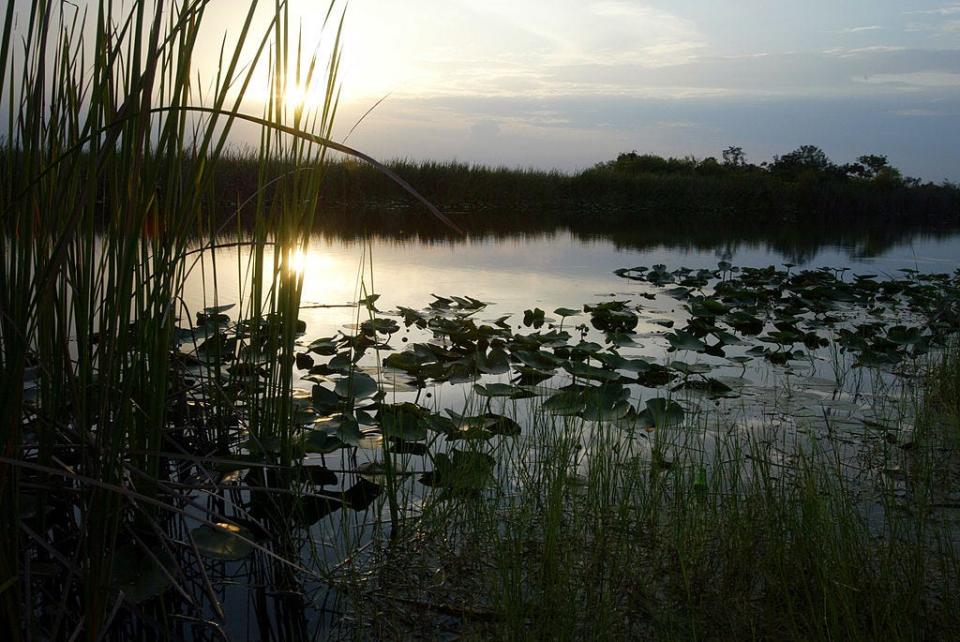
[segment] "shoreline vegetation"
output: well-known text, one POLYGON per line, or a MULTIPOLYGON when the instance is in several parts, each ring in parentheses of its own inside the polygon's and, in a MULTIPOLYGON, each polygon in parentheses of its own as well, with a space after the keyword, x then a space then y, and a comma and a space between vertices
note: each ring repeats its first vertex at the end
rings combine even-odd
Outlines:
MULTIPOLYGON (((436 296, 422 308, 377 309, 372 250, 361 255, 351 321, 324 337, 300 318, 305 274, 295 266, 330 202, 366 200, 397 199, 400 190, 367 169, 327 158, 337 95, 342 6, 331 2, 324 31, 333 39, 330 60, 305 59, 286 2, 268 3, 266 22, 250 2, 240 32, 223 42, 213 82, 195 80, 195 56, 207 1, 100 3, 88 16, 70 2, 7 3, 0 32, 0 102, 5 108, 0 194, 0 629, 8 640, 179 640, 437 637, 441 634, 512 639, 653 638, 904 639, 954 638, 960 629, 957 503, 960 274, 849 275, 845 269, 737 268, 722 260, 715 269, 627 266, 614 272, 635 295, 483 320, 488 303, 465 295, 436 296), (269 90, 256 151, 240 158, 226 154, 230 130, 260 69, 269 90), (285 90, 306 87, 328 97, 324 105, 287 104, 285 90), (236 262, 217 259, 224 232, 236 233, 236 262), (663 348, 657 358, 641 353, 640 339, 663 348), (464 405, 436 405, 444 389, 464 405), (186 302, 199 281, 200 309, 186 302)), ((629 155, 578 176, 397 163, 394 172, 445 207, 457 202, 514 211, 515 194, 544 208, 555 199, 600 198, 628 213, 643 202, 641 218, 611 218, 608 230, 674 220, 685 211, 774 228, 786 219, 828 233, 835 217, 888 230, 919 222, 946 226, 956 214, 956 187, 912 184, 875 159, 839 170, 811 149, 756 169, 730 149, 726 165, 629 155)))
MULTIPOLYGON (((577 222, 583 226, 666 224, 692 228, 707 224, 765 228, 824 224, 849 228, 899 225, 903 227, 954 228, 960 223, 960 187, 947 181, 937 184, 903 176, 880 155, 865 155, 853 163, 837 165, 815 146, 804 146, 760 166, 746 162, 739 147, 724 150, 725 161, 668 158, 631 152, 577 173, 543 171, 456 163, 394 161, 385 164, 430 201, 453 216, 466 230, 496 229, 504 218, 523 228, 525 217, 544 225, 577 222)), ((354 160, 333 160, 324 167, 320 200, 325 216, 317 218, 318 225, 359 229, 380 230, 411 229, 443 233, 443 227, 424 214, 422 206, 376 169, 354 160)), ((222 160, 217 171, 217 208, 222 216, 233 216, 249 194, 258 166, 252 154, 232 153, 222 160)), ((298 168, 271 163, 271 177, 290 175, 298 168)))
POLYGON ((354 581, 359 610, 377 614, 358 619, 359 636, 387 639, 458 637, 462 639, 623 640, 775 639, 780 640, 899 640, 954 639, 960 632, 960 547, 957 512, 960 498, 960 348, 956 342, 925 366, 915 387, 904 388, 900 401, 916 421, 894 435, 858 444, 851 458, 849 437, 840 421, 826 432, 785 435, 768 420, 752 425, 751 434, 737 433, 711 412, 691 419, 670 436, 653 437, 653 455, 641 453, 614 427, 592 431, 582 423, 537 417, 529 442, 510 451, 508 459, 529 471, 522 485, 498 476, 490 493, 466 506, 430 505, 416 527, 390 549, 384 549, 354 581))

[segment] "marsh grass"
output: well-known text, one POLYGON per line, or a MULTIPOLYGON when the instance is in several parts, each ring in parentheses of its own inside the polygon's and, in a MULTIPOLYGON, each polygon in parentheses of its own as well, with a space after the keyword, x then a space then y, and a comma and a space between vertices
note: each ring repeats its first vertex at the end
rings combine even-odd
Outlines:
POLYGON ((418 527, 373 563, 361 591, 367 611, 381 616, 365 622, 362 635, 442 637, 455 634, 463 639, 682 639, 893 640, 948 639, 960 632, 957 585, 960 578, 956 510, 959 493, 956 395, 960 356, 955 345, 925 364, 922 387, 906 386, 888 410, 892 424, 897 416, 914 418, 911 429, 894 440, 875 435, 851 445, 851 434, 822 424, 795 431, 764 422, 738 426, 729 416, 707 410, 668 430, 625 432, 622 427, 534 413, 523 439, 501 445, 496 481, 489 492, 458 502, 427 499, 418 527))
MULTIPOLYGON (((286 1, 244 3, 240 31, 223 40, 212 85, 194 75, 208 1, 101 2, 86 6, 38 0, 6 4, 0 46, 0 100, 3 104, 0 276, 0 405, 3 450, 0 456, 0 617, 5 639, 71 639, 201 637, 215 633, 224 616, 221 600, 200 557, 202 527, 237 534, 230 545, 256 549, 255 575, 278 591, 273 612, 286 612, 300 592, 292 568, 315 580, 319 572, 304 570, 286 524, 299 509, 291 384, 302 277, 290 264, 312 229, 327 153, 331 148, 373 162, 369 157, 328 139, 336 112, 342 14, 334 1, 325 9, 325 30, 334 41, 329 61, 307 56, 286 1), (240 242, 251 249, 246 265, 217 265, 213 249, 238 220, 213 215, 219 165, 236 121, 248 120, 261 129, 249 202, 235 204, 256 221, 240 242), (253 472, 253 500, 270 534, 243 531, 242 497, 216 472, 217 460, 237 452, 242 441, 271 446, 275 461, 253 472), (218 300, 218 272, 235 269, 247 275, 240 302, 218 300), (249 88, 263 69, 271 89, 260 116, 241 112, 249 88), (184 304, 184 283, 199 270, 210 297, 209 309, 191 310, 184 304), (325 101, 316 107, 286 103, 286 86, 320 86, 325 101), (177 349, 188 335, 213 367, 194 369, 189 356, 177 349), (239 416, 233 392, 251 387, 251 370, 260 377, 239 416), (229 337, 220 328, 224 304, 238 304, 229 337), (277 165, 310 169, 275 175, 268 168, 277 165), (172 597, 148 601, 172 586, 172 597)), ((280 633, 302 634, 302 617, 273 619, 280 633)))

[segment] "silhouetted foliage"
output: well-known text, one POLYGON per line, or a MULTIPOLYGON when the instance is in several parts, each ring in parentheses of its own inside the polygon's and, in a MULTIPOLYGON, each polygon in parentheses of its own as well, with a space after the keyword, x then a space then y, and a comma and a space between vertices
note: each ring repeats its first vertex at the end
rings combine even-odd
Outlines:
MULTIPOLYGON (((480 229, 490 212, 509 211, 518 226, 525 217, 557 222, 573 218, 586 223, 629 225, 684 221, 689 224, 775 226, 820 224, 858 226, 899 225, 950 226, 960 223, 960 189, 949 182, 939 185, 905 177, 881 155, 863 155, 853 164, 836 165, 816 146, 803 146, 766 164, 748 163, 741 147, 723 149, 722 159, 668 158, 633 151, 576 173, 450 163, 399 161, 389 163, 390 168, 432 202, 452 214, 464 229, 480 229)), ((357 229, 369 229, 365 221, 382 213, 397 220, 406 230, 415 231, 424 225, 421 206, 375 169, 355 161, 344 160, 326 165, 319 206, 323 213, 317 222, 323 228, 336 212, 348 212, 357 229)), ((216 185, 208 211, 216 212, 221 220, 237 215, 237 205, 255 201, 258 161, 250 155, 222 159, 215 169, 216 185)), ((280 178, 260 195, 268 202, 289 176, 305 169, 274 162, 267 169, 270 176, 280 178)), ((238 212, 241 222, 250 222, 247 205, 238 212)), ((338 218, 338 229, 352 224, 338 218)))
POLYGON ((746 166, 746 156, 742 147, 736 146, 731 146, 722 151, 723 164, 725 167, 732 168, 741 168, 746 166))
POLYGON ((804 145, 783 156, 776 156, 768 168, 772 173, 789 178, 798 178, 805 173, 814 176, 835 175, 837 167, 818 146, 811 145, 804 145))

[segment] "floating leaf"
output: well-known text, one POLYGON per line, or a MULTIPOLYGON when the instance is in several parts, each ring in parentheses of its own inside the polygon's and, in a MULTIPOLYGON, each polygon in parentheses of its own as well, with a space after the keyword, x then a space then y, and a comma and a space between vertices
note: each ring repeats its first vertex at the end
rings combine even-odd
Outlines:
POLYGON ((504 436, 514 436, 520 434, 522 430, 521 426, 515 421, 506 416, 494 413, 486 413, 481 417, 486 420, 484 428, 494 434, 504 436))
POLYGON ((335 393, 341 397, 365 398, 376 394, 379 390, 377 382, 369 375, 363 372, 355 371, 348 376, 342 379, 338 380, 335 386, 335 393))
POLYGON ((342 448, 346 445, 343 440, 336 436, 328 433, 324 430, 313 429, 306 431, 301 435, 300 444, 303 451, 307 453, 331 453, 342 448))
POLYGON ((328 338, 319 338, 310 343, 307 347, 307 351, 323 356, 331 356, 335 354, 338 348, 338 342, 332 337, 328 338))
POLYGON ((698 363, 690 364, 678 361, 674 361, 669 364, 671 368, 686 375, 699 374, 704 374, 709 372, 714 368, 708 364, 698 363))
POLYGON ((556 368, 559 362, 553 355, 542 351, 530 351, 519 350, 512 354, 523 363, 529 367, 546 372, 550 372, 556 368))
POLYGON ((427 428, 423 421, 424 416, 430 413, 421 407, 411 403, 403 403, 399 404, 382 406, 378 414, 381 430, 384 436, 396 438, 408 442, 415 442, 424 440, 427 436, 427 428))
POLYGON ((445 453, 440 453, 433 458, 434 469, 420 477, 421 483, 428 486, 445 489, 458 493, 474 493, 480 490, 492 479, 492 475, 496 462, 492 456, 484 453, 453 449, 452 454, 452 459, 445 453))
POLYGON ((535 308, 531 310, 529 309, 524 311, 523 325, 529 327, 539 328, 545 323, 545 312, 539 308, 535 308))
POLYGON ((581 416, 588 421, 616 421, 626 416, 633 409, 629 402, 629 390, 618 384, 608 384, 599 387, 586 389, 582 391, 583 408, 581 416))
POLYGON ((509 358, 506 352, 497 348, 493 348, 485 355, 481 353, 478 354, 476 364, 479 371, 485 374, 503 374, 510 371, 510 363, 509 358))
POLYGON ((664 428, 682 423, 685 415, 683 408, 677 403, 671 400, 660 398, 655 398, 646 401, 646 409, 641 415, 641 420, 646 422, 646 425, 652 426, 656 428, 664 428))
POLYGON ((557 393, 544 401, 543 408, 549 412, 556 415, 570 416, 579 414, 582 411, 585 404, 582 394, 579 390, 566 390, 557 393))
POLYGON ((578 310, 569 308, 561 307, 557 307, 553 312, 559 316, 564 318, 578 315, 581 312, 578 310))
POLYGON ((707 347, 705 343, 691 334, 683 331, 679 331, 673 334, 667 335, 667 338, 672 347, 677 350, 687 350, 697 352, 704 352, 707 347))
POLYGON ((491 397, 502 397, 514 399, 533 397, 532 393, 517 386, 511 384, 497 383, 489 383, 487 384, 475 384, 473 388, 476 393, 482 396, 491 397))
POLYGON ((920 343, 923 339, 922 329, 918 327, 908 327, 901 325, 890 327, 887 333, 887 339, 892 342, 899 345, 914 345, 920 343))
POLYGON ((319 384, 315 384, 312 388, 311 396, 314 409, 320 413, 327 413, 339 407, 340 399, 336 393, 319 384))
POLYGON ((563 367, 567 372, 576 377, 600 381, 615 381, 621 378, 620 374, 613 370, 606 369, 593 366, 580 362, 572 362, 568 361, 563 363, 563 367))

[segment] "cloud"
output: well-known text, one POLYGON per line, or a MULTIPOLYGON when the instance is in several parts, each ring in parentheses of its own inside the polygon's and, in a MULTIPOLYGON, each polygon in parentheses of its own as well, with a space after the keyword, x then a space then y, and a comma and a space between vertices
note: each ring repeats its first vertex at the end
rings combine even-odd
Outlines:
POLYGON ((907 32, 920 33, 932 33, 947 34, 960 32, 960 20, 946 20, 938 23, 918 23, 914 22, 906 24, 905 29, 907 32))
POLYGON ((867 26, 863 26, 844 28, 836 31, 833 33, 848 34, 854 34, 858 33, 882 30, 883 27, 876 25, 869 25, 867 26))
POLYGON ((925 10, 914 10, 903 12, 908 15, 937 15, 944 16, 960 14, 960 2, 937 8, 925 10))
POLYGON ((806 96, 754 98, 748 97, 669 99, 603 94, 548 98, 463 96, 393 102, 357 132, 354 144, 383 158, 403 156, 428 159, 457 159, 469 162, 568 169, 582 168, 633 149, 667 155, 717 156, 728 145, 741 145, 756 163, 808 143, 820 146, 836 161, 845 162, 865 153, 884 153, 906 173, 932 180, 960 179, 960 131, 945 126, 945 119, 960 115, 960 94, 937 88, 922 92, 895 92, 884 95, 823 97, 806 96), (471 143, 474 124, 482 122, 496 123, 498 135, 481 145, 471 143), (551 112, 548 121, 542 118, 544 110, 551 112))
POLYGON ((470 139, 474 142, 480 142, 485 144, 497 138, 500 134, 501 129, 500 125, 496 120, 484 119, 474 123, 470 128, 470 139))
POLYGON ((960 73, 930 71, 894 74, 876 74, 853 80, 870 84, 890 84, 912 89, 935 88, 955 88, 960 87, 960 73))
POLYGON ((905 117, 918 117, 923 118, 944 117, 952 115, 950 114, 939 110, 924 108, 912 108, 908 109, 901 109, 891 112, 893 115, 905 117))

